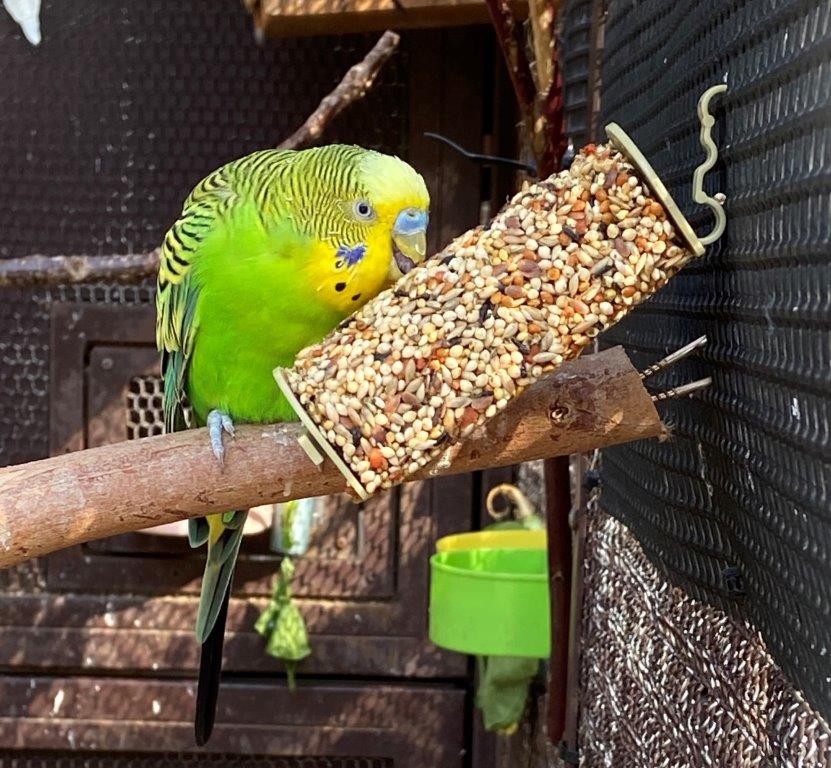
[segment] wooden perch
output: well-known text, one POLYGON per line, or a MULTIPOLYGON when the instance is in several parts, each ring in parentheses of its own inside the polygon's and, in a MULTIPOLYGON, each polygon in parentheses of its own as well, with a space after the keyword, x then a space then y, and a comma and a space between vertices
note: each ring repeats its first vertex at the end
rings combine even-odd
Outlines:
MULTIPOLYGON (((46 286, 96 282, 118 283, 135 281, 155 276, 158 270, 159 249, 147 253, 122 255, 88 256, 81 255, 57 256, 36 255, 0 260, 0 288, 46 286)), ((351 67, 332 92, 325 96, 317 108, 297 131, 277 146, 282 149, 303 149, 320 138, 328 124, 348 106, 364 97, 382 68, 396 50, 400 39, 397 34, 387 30, 360 63, 351 67)))
POLYGON ((58 256, 34 255, 18 258, 0 259, 0 288, 47 286, 95 282, 119 283, 135 281, 154 276, 158 272, 159 253, 158 249, 148 253, 121 255, 89 256, 80 255, 58 256))
MULTIPOLYGON (((210 450, 206 429, 201 429, 125 442, 0 469, 0 568, 87 541, 205 514, 346 491, 345 481, 328 459, 318 470, 296 441, 303 428, 296 424, 238 426, 235 440, 228 442, 225 467, 220 469, 210 450)), ((642 381, 620 347, 566 364, 551 376, 531 387, 470 439, 415 476, 422 479, 574 453, 661 434, 660 419, 642 381)))
MULTIPOLYGON (((292 37, 310 35, 350 34, 374 31, 385 28, 406 29, 419 29, 487 23, 488 15, 484 0, 339 0, 335 2, 322 2, 318 0, 244 0, 253 16, 256 30, 261 37, 292 37)), ((526 2, 522 0, 511 0, 512 10, 522 18, 527 14, 526 2)))

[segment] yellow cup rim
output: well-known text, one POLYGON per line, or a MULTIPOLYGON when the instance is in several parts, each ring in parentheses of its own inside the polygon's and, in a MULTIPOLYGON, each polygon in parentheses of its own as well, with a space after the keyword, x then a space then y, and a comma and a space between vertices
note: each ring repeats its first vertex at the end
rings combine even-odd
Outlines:
POLYGON ((545 530, 502 529, 471 532, 449 535, 438 540, 436 544, 436 551, 440 553, 445 552, 478 549, 545 549, 547 545, 547 534, 545 530))

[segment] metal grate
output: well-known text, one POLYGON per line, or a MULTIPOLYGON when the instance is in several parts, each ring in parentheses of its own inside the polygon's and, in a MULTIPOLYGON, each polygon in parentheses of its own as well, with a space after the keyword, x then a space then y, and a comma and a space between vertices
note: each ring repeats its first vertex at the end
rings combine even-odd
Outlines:
POLYGON ((766 766, 778 768, 831 768, 831 730, 794 690, 770 656, 760 635, 741 620, 734 620, 722 611, 698 602, 670 584, 649 561, 635 538, 621 523, 601 511, 590 515, 585 564, 586 588, 589 601, 583 620, 581 675, 583 679, 581 725, 581 766, 649 766, 653 768, 697 768, 729 766, 766 766))
POLYGON ((154 376, 138 376, 130 380, 127 390, 126 401, 127 439, 136 439, 164 434, 163 395, 163 384, 161 378, 154 376))
MULTIPOLYGON (((127 433, 127 439, 135 439, 164 434, 163 389, 163 382, 160 376, 138 376, 131 379, 127 388, 125 413, 127 433)), ((189 407, 185 409, 185 422, 190 424, 191 412, 189 407)))
MULTIPOLYGON (((121 253, 154 248, 194 184, 217 166, 253 150, 275 145, 300 124, 349 67, 369 49, 376 35, 284 40, 258 45, 253 40, 251 21, 241 4, 154 0, 122 4, 114 12, 108 0, 44 0, 42 13, 44 40, 34 51, 7 14, 0 15, 0 67, 5 79, 0 116, 0 164, 6 184, 0 195, 0 257, 33 253, 121 253)), ((385 67, 374 89, 325 137, 406 153, 407 97, 401 55, 385 67)))
POLYGON ((610 0, 603 63, 603 123, 618 121, 635 138, 696 226, 707 231, 710 216, 691 204, 690 182, 693 168, 703 159, 697 139, 696 100, 705 88, 726 78, 731 91, 715 105, 722 161, 709 179, 710 191, 723 190, 727 196, 728 229, 719 243, 661 293, 603 337, 606 344, 624 344, 637 364, 643 365, 706 332, 710 342, 700 356, 666 373, 658 387, 712 375, 714 385, 700 397, 664 406, 675 437, 666 443, 644 442, 604 451, 603 507, 628 525, 652 560, 693 595, 746 618, 760 630, 779 665, 822 713, 831 717, 831 434, 831 387, 831 232, 828 212, 831 205, 831 89, 831 5, 803 0, 683 0, 679 2, 610 0))
POLYGON ((187 754, 179 753, 154 755, 121 753, 108 754, 27 751, 0 754, 0 768, 157 768, 162 765, 166 768, 271 768, 394 768, 394 763, 386 759, 355 757, 291 757, 198 753, 187 754))

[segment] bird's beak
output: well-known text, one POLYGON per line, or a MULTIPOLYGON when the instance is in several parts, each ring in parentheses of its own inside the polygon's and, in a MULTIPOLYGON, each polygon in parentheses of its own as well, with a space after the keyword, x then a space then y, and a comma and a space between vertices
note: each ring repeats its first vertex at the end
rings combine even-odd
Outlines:
POLYGON ((401 212, 397 218, 392 232, 393 248, 393 257, 390 267, 389 276, 391 280, 396 280, 408 272, 416 265, 424 261, 427 249, 426 231, 429 219, 427 212, 420 209, 410 208, 401 212))

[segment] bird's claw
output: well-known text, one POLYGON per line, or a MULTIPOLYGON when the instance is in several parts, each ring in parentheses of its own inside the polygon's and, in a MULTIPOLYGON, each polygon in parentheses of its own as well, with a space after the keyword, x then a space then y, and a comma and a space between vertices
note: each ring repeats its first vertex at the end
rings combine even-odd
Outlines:
POLYGON ((208 414, 207 421, 207 426, 209 430, 210 440, 212 451, 220 466, 224 466, 224 462, 225 450, 223 442, 223 432, 227 433, 233 439, 235 435, 235 429, 234 424, 230 416, 218 410, 213 410, 208 414))

